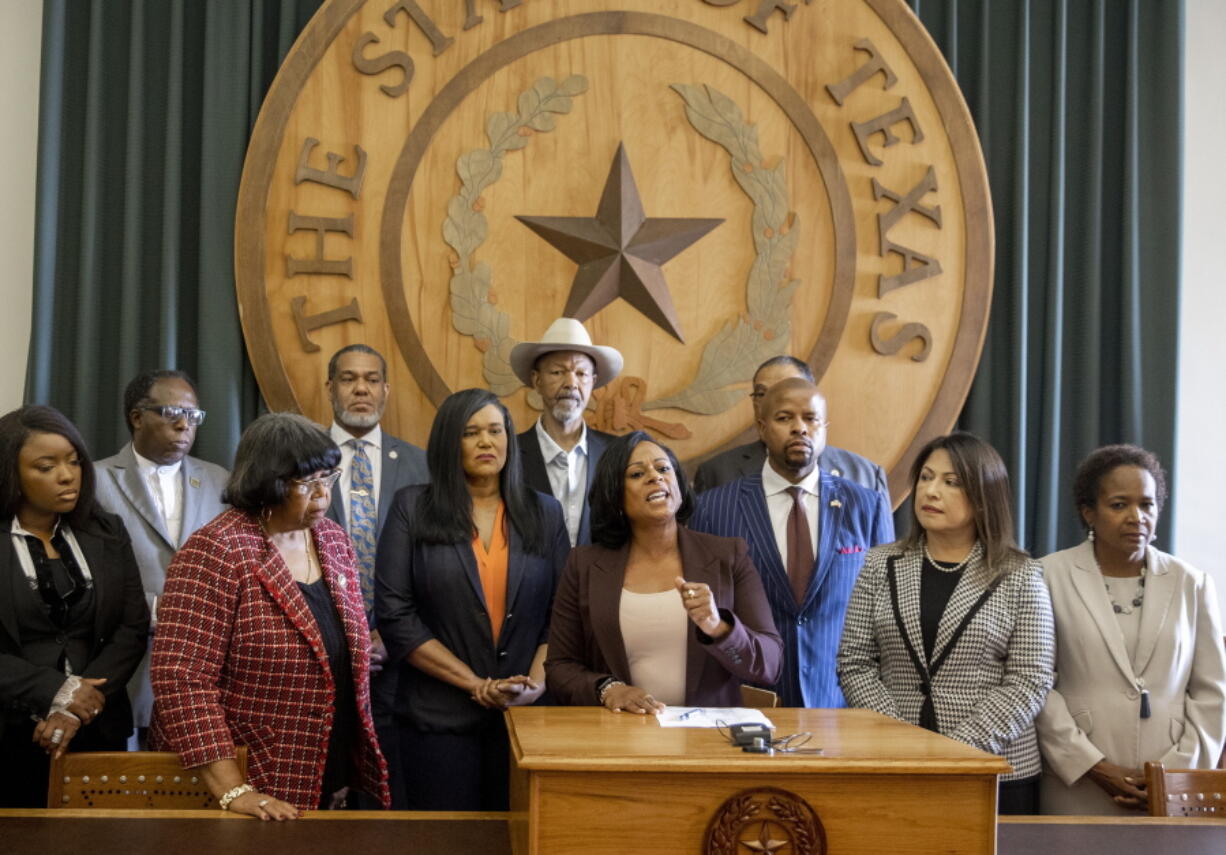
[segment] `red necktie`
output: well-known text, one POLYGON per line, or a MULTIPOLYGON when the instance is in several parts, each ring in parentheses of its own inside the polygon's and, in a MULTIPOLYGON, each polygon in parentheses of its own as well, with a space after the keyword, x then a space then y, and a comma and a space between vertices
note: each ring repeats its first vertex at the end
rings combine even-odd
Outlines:
POLYGON ((786 564, 787 572, 797 604, 803 604, 813 569, 814 554, 810 530, 802 501, 803 489, 798 486, 788 488, 793 498, 793 505, 788 518, 787 527, 787 557, 786 564))

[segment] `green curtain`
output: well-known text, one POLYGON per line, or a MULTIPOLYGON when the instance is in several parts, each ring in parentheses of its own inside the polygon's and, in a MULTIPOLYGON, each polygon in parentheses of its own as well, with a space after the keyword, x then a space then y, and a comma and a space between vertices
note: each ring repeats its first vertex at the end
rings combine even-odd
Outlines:
POLYGON ((78 424, 96 457, 111 454, 127 441, 120 398, 128 380, 141 370, 162 367, 185 369, 198 380, 201 404, 209 413, 193 453, 228 466, 242 427, 256 415, 261 399, 246 357, 236 308, 232 250, 234 212, 245 148, 263 96, 293 41, 321 0, 45 0, 41 80, 34 305, 26 400, 56 405, 78 424))
MULTIPOLYGON (((988 439, 1002 453, 1012 478, 1021 543, 1039 556, 1082 539, 1070 493, 1077 463, 1097 445, 1128 441, 1150 448, 1170 469, 1174 458, 1182 149, 1183 3, 1152 0, 911 0, 912 6, 942 50, 958 80, 977 125, 987 164, 995 213, 996 271, 991 320, 981 364, 959 425, 988 439)), ((1160 545, 1172 530, 1173 506, 1169 503, 1158 535, 1160 545)))
MULTIPOLYGON (((1078 459, 1102 442, 1129 441, 1145 445, 1171 465, 1174 444, 1179 245, 1183 4, 1156 0, 910 0, 957 75, 981 135, 994 200, 997 252, 992 318, 981 367, 960 423, 998 447, 1012 472, 1021 542, 1038 555, 1071 544, 1080 536, 1068 492, 1078 459)), ((58 405, 79 423, 97 453, 110 453, 126 438, 118 401, 124 382, 141 368, 174 365, 196 374, 209 416, 196 447, 204 457, 227 463, 242 426, 256 414, 260 399, 246 359, 235 307, 232 250, 233 214, 244 149, 263 94, 293 40, 320 0, 94 0, 45 0, 35 300, 27 399, 58 405)))

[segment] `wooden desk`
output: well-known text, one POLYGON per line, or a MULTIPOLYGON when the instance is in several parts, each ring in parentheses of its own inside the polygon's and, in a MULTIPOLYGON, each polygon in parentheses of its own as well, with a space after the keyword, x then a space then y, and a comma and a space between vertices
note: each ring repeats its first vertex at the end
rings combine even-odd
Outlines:
POLYGON ((526 822, 512 822, 512 842, 517 853, 537 855, 637 852, 734 852, 736 839, 762 845, 796 836, 809 805, 821 826, 811 849, 796 840, 788 855, 815 853, 994 853, 997 775, 1009 771, 1006 761, 941 736, 865 710, 769 710, 777 736, 802 731, 814 734, 807 746, 823 748, 823 755, 750 755, 732 747, 716 730, 661 728, 652 717, 610 713, 597 707, 515 707, 507 713, 513 763, 512 808, 526 816, 526 822), (738 817, 720 813, 731 798, 761 788, 775 788, 797 796, 799 803, 782 800, 782 814, 767 801, 740 800, 738 817), (725 846, 703 849, 709 826, 723 831, 725 846))

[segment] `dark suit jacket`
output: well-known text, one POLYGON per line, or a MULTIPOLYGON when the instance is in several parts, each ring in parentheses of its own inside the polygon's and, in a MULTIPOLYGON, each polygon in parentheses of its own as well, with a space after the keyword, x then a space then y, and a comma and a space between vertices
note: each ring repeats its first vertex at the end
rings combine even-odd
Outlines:
MULTIPOLYGON (((525 481, 533 490, 552 496, 552 488, 534 424, 530 429, 517 435, 525 481)), ((587 430, 588 458, 586 485, 584 503, 576 545, 590 544, 590 512, 587 497, 592 485, 596 467, 609 444, 616 436, 595 430, 589 426, 587 430)))
MULTIPOLYGON (((121 741, 132 733, 132 713, 125 687, 144 654, 149 625, 149 612, 131 542, 120 518, 98 509, 89 528, 72 528, 93 576, 95 604, 93 642, 88 664, 79 676, 108 678, 100 688, 107 700, 102 714, 89 726, 107 741, 121 741)), ((10 596, 0 596, 0 707, 45 716, 66 676, 51 663, 28 662, 22 655, 21 630, 10 596)), ((0 517, 0 530, 6 541, 0 548, 0 584, 7 589, 14 577, 24 577, 10 537, 12 517, 0 517)), ((0 730, 5 726, 0 715, 0 730)))
MULTIPOLYGON (((766 446, 759 440, 745 445, 738 446, 713 457, 699 466, 694 476, 694 488, 696 492, 702 492, 740 478, 752 475, 760 475, 766 460, 766 446)), ((859 484, 880 493, 885 499, 888 506, 892 506, 886 476, 881 466, 851 451, 831 446, 827 446, 819 458, 819 468, 823 471, 859 484)))
MULTIPOLYGON (((527 554, 517 531, 510 526, 505 617, 496 647, 471 543, 449 544, 424 543, 414 537, 417 500, 425 485, 407 487, 397 494, 378 546, 375 580, 375 609, 380 632, 392 662, 403 662, 412 651, 431 639, 437 640, 481 677, 501 678, 528 673, 537 648, 547 640, 549 618, 557 577, 571 549, 559 505, 550 495, 537 495, 542 505, 547 548, 544 555, 527 554)), ((408 665, 401 669, 395 712, 421 731, 459 733, 472 730, 498 717, 475 703, 466 692, 408 665)))
MULTIPOLYGON (((716 643, 694 626, 687 640, 686 704, 706 706, 740 706, 740 683, 773 683, 781 667, 782 646, 759 579, 742 540, 716 537, 681 528, 677 537, 686 580, 709 584, 723 617, 734 627, 728 636, 716 643)), ((629 551, 629 544, 616 551, 593 545, 575 548, 566 566, 554 605, 546 667, 549 690, 560 704, 598 705, 596 685, 609 675, 630 685, 632 681, 619 622, 620 599, 629 551)))
POLYGON ((820 708, 845 706, 836 673, 836 657, 849 598, 868 548, 893 540, 893 522, 888 505, 880 494, 822 471, 820 477, 820 519, 814 569, 803 605, 797 605, 774 534, 759 473, 708 491, 699 495, 698 507, 689 524, 692 529, 746 539, 753 562, 760 573, 775 622, 785 642, 785 660, 780 678, 773 689, 781 695, 782 706, 820 708))
MULTIPOLYGON (((411 485, 428 483, 430 479, 425 450, 383 431, 382 437, 380 482, 379 487, 379 504, 377 512, 376 537, 380 534, 392 506, 396 493, 403 488, 411 485)), ((349 498, 339 489, 333 489, 327 517, 345 528, 346 524, 346 514, 343 504, 349 498)))

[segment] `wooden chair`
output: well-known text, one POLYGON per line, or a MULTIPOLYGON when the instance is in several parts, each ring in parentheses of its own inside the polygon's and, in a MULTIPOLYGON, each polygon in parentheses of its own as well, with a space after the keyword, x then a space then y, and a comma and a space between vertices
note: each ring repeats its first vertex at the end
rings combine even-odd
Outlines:
MULTIPOLYGON (((47 808, 122 808, 148 810, 216 809, 217 804, 198 770, 184 769, 176 753, 140 751, 136 752, 70 752, 51 763, 47 808)), ((237 746, 237 761, 245 780, 247 772, 247 750, 245 746, 237 746)))
POLYGON ((1226 818, 1226 770, 1212 769, 1184 770, 1166 770, 1161 763, 1146 762, 1145 766, 1150 816, 1158 816, 1216 818, 1226 818))
POLYGON ((740 687, 741 702, 743 707, 760 709, 778 707, 780 700, 778 694, 770 690, 743 684, 740 687))

